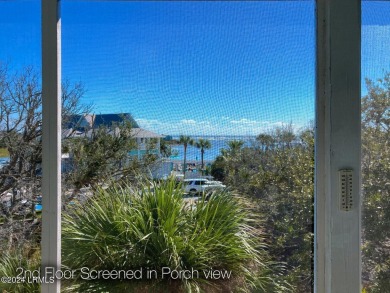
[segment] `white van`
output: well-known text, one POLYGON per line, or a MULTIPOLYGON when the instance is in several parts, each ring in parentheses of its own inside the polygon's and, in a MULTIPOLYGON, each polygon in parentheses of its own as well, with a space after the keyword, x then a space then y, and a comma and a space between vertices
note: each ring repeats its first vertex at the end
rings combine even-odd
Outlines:
POLYGON ((206 179, 202 178, 197 178, 195 179, 185 179, 183 185, 185 193, 189 193, 190 195, 194 195, 209 191, 215 190, 218 189, 224 189, 226 186, 222 184, 214 182, 212 182, 206 179))

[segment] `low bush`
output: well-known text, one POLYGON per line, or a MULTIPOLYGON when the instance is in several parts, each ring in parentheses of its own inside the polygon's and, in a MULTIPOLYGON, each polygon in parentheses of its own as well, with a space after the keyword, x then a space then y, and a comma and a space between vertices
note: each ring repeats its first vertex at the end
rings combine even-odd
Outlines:
POLYGON ((5 293, 40 293, 40 287, 39 283, 34 281, 33 277, 38 275, 35 273, 29 273, 39 270, 40 264, 40 257, 39 248, 23 247, 25 248, 12 249, 6 252, 0 253, 0 277, 5 278, 7 281, 0 282, 0 292, 5 293))
POLYGON ((182 189, 175 186, 174 180, 158 184, 154 183, 146 183, 140 188, 114 186, 105 190, 99 188, 86 204, 77 206, 63 217, 63 260, 65 265, 72 269, 85 267, 89 269, 115 271, 123 270, 130 271, 142 270, 137 280, 83 280, 79 278, 75 283, 66 285, 68 291, 85 292, 252 292, 282 292, 288 290, 281 280, 278 280, 263 244, 263 236, 259 229, 251 225, 253 218, 244 200, 234 196, 228 191, 213 193, 207 200, 201 199, 196 203, 187 202, 183 197, 182 189), (224 278, 211 277, 206 274, 212 271, 221 271, 231 275, 224 278), (149 276, 148 272, 157 272, 149 276), (176 272, 182 272, 181 278, 176 272))

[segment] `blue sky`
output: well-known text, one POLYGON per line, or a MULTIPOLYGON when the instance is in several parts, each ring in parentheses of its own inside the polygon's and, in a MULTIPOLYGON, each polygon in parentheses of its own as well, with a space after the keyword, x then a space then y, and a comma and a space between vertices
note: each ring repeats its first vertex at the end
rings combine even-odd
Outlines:
MULTIPOLYGON (((163 134, 218 135, 255 135, 279 125, 291 123, 297 128, 307 125, 314 117, 315 73, 315 34, 314 1, 238 2, 88 2, 62 0, 62 60, 63 76, 73 81, 82 81, 87 90, 83 101, 94 102, 96 113, 130 112, 144 128, 163 134)), ((7 60, 14 70, 30 63, 40 69, 40 22, 39 1, 26 1, 0 2, 0 61, 7 60)), ((374 78, 382 77, 384 70, 390 70, 390 28, 389 23, 390 5, 383 2, 364 2, 363 15, 362 76, 374 78)))

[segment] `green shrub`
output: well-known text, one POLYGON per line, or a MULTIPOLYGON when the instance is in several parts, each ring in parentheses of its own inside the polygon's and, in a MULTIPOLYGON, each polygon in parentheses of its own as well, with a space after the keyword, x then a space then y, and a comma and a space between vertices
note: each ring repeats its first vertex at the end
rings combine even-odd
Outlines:
MULTIPOLYGON (((9 154, 8 150, 0 145, 0 157, 8 157, 9 155, 9 154)), ((1 141, 0 143, 1 145, 1 141)))
MULTIPOLYGON (((143 269, 142 280, 124 281, 102 281, 96 282, 79 280, 75 283, 67 286, 70 291, 85 292, 240 292, 273 292, 269 289, 281 285, 271 275, 275 273, 264 249, 261 232, 250 225, 251 216, 243 200, 234 196, 229 192, 225 191, 212 194, 207 201, 203 198, 193 205, 183 199, 182 189, 175 187, 174 180, 159 184, 147 183, 138 189, 130 186, 120 187, 116 186, 105 190, 99 188, 87 203, 79 206, 63 217, 63 258, 65 265, 73 269, 84 267, 97 270, 136 270, 143 269), (199 271, 188 278, 162 278, 161 272, 163 267, 178 271, 189 270, 199 271), (203 270, 208 272, 212 269, 231 271, 231 278, 224 280, 206 278, 203 270), (155 270, 159 275, 155 278, 147 278, 145 270, 155 270)), ((281 286, 279 292, 285 287, 281 286)))
POLYGON ((26 275, 20 275, 21 272, 20 267, 25 271, 30 271, 39 270, 40 264, 39 250, 33 253, 30 253, 34 250, 25 248, 23 249, 13 250, 0 254, 0 277, 9 277, 13 278, 12 282, 0 282, 0 292, 7 293, 40 293, 40 286, 38 283, 34 283, 27 272, 25 279, 20 279, 26 275), (22 277, 17 279, 14 279, 19 276, 22 277))
POLYGON ((290 127, 282 127, 269 134, 260 134, 251 145, 238 149, 233 148, 234 144, 230 145, 228 149, 221 151, 221 155, 213 167, 224 169, 219 173, 224 174, 223 182, 228 186, 244 197, 253 199, 254 213, 264 216, 263 229, 267 234, 268 252, 275 260, 287 264, 282 277, 295 287, 295 292, 310 292, 313 287, 313 221, 314 209, 313 205, 314 191, 314 130, 309 128, 297 133, 290 127))

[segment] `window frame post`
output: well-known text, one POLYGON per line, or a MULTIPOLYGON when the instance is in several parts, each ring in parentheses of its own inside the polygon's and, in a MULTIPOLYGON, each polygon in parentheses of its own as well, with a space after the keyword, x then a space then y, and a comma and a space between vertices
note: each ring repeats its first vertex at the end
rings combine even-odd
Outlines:
MULTIPOLYGON (((314 268, 315 280, 314 289, 316 293, 344 292, 361 292, 361 266, 360 243, 361 215, 360 198, 361 182, 360 165, 361 133, 360 90, 361 4, 360 0, 345 0, 341 1, 317 0, 317 70, 316 107, 316 161, 315 182, 316 186, 315 209, 315 263, 314 268), (353 169, 353 195, 354 207, 348 212, 340 210, 338 169, 353 169)), ((61 262, 61 36, 60 3, 56 0, 42 0, 42 89, 43 111, 43 168, 42 189, 43 199, 42 222, 42 267, 53 267, 60 270, 61 262)), ((60 292, 60 280, 52 284, 43 282, 41 292, 49 293, 60 292)))
MULTIPOLYGON (((42 182, 42 233, 41 248, 42 264, 41 277, 45 276, 45 268, 49 267, 57 270, 61 270, 61 32, 60 9, 60 2, 56 0, 42 0, 41 4, 42 10, 42 123, 42 151, 43 155, 42 164, 43 173, 42 182)), ((41 284, 41 293, 60 293, 60 280, 56 280, 53 284, 47 280, 41 284)))
POLYGON ((332 1, 328 0, 317 0, 317 54, 316 125, 315 218, 315 232, 314 289, 316 293, 354 293, 361 292, 361 255, 360 251, 361 221, 360 193, 361 189, 361 90, 361 1, 355 0, 332 1), (349 211, 340 210, 339 181, 339 173, 340 169, 353 169, 353 208, 349 211))

